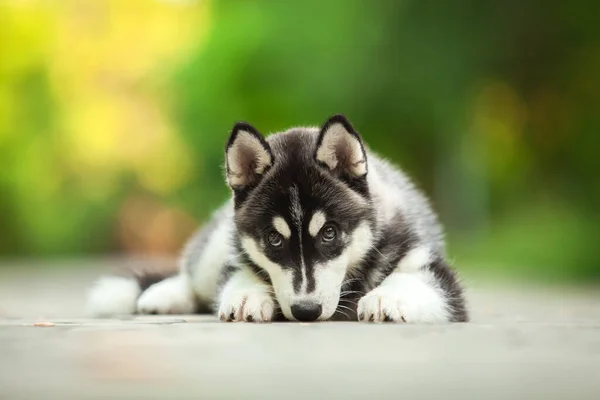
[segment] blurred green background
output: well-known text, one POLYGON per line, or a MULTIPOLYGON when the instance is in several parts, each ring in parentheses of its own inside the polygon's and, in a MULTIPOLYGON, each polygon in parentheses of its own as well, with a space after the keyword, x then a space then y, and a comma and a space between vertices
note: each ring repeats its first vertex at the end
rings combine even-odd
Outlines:
POLYGON ((372 149, 395 161, 412 174, 433 201, 447 227, 452 257, 459 270, 559 281, 600 281, 600 251, 596 242, 600 234, 600 27, 598 2, 464 1, 444 2, 402 1, 239 1, 147 0, 65 1, 5 0, 0 2, 0 256, 4 258, 93 257, 109 254, 146 255, 176 255, 186 238, 228 195, 222 175, 223 147, 232 124, 245 119, 267 134, 296 125, 319 125, 334 112, 347 115, 372 149))

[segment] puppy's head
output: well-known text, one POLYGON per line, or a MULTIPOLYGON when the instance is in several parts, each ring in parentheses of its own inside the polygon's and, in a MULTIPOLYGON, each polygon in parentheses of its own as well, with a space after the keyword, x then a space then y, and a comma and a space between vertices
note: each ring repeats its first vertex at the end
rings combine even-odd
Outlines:
POLYGON ((295 129, 265 138, 253 127, 245 122, 234 125, 226 150, 226 167, 227 181, 233 192, 236 224, 240 239, 241 249, 251 264, 268 275, 283 313, 287 319, 308 321, 329 319, 337 310, 342 286, 354 267, 366 254, 372 246, 372 211, 367 183, 367 156, 361 138, 343 116, 333 116, 320 128, 307 128, 295 129))

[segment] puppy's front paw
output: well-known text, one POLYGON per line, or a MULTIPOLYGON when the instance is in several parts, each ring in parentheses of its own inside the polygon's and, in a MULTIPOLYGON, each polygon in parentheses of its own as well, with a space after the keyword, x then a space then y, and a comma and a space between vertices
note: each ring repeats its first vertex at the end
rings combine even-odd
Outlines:
POLYGON ((275 305, 274 301, 270 295, 261 291, 251 290, 249 291, 241 290, 222 297, 218 313, 220 319, 225 322, 239 322, 243 321, 250 322, 267 322, 272 321, 275 309, 275 305))
POLYGON ((393 322, 406 322, 402 309, 402 305, 399 298, 392 293, 381 288, 376 288, 360 299, 358 303, 357 312, 359 321, 374 322, 384 322, 388 321, 393 322))
POLYGON ((139 298, 137 302, 137 309, 139 314, 190 314, 194 312, 195 308, 195 302, 193 294, 186 277, 180 276, 175 276, 150 286, 139 298))
POLYGON ((397 275, 391 276, 378 287, 374 289, 359 300, 357 311, 359 321, 382 322, 388 321, 393 322, 424 323, 440 323, 447 322, 450 316, 444 296, 437 288, 418 275, 398 273, 397 275))

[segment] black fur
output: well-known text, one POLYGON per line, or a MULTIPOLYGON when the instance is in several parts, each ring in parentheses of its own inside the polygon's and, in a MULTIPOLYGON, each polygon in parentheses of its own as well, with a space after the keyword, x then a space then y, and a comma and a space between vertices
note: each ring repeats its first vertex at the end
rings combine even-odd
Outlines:
POLYGON ((364 279, 364 285, 367 290, 371 290, 379 285, 388 276, 393 272, 399 262, 407 253, 412 248, 418 243, 418 239, 405 222, 402 216, 398 215, 390 225, 380 233, 380 238, 366 257, 363 263, 364 279))
POLYGON ((442 258, 438 257, 427 267, 434 275, 438 284, 444 292, 449 307, 451 311, 451 322, 467 322, 469 319, 466 305, 463 290, 458 281, 456 272, 452 270, 446 261, 442 258))

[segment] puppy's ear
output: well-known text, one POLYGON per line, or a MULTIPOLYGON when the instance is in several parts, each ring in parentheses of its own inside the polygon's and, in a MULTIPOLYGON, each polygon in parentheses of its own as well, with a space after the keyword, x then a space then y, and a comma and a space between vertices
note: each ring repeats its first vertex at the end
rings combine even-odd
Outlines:
POLYGON ((315 154, 315 158, 318 163, 332 171, 336 175, 341 176, 345 175, 351 177, 357 178, 366 176, 367 172, 367 158, 363 143, 359 135, 354 129, 348 120, 342 115, 335 115, 327 120, 321 129, 317 143, 317 148, 315 154))
POLYGON ((235 190, 242 190, 257 185, 264 174, 273 164, 274 159, 270 147, 263 136, 250 124, 243 122, 239 122, 234 125, 226 147, 226 173, 227 181, 230 187, 235 190))

